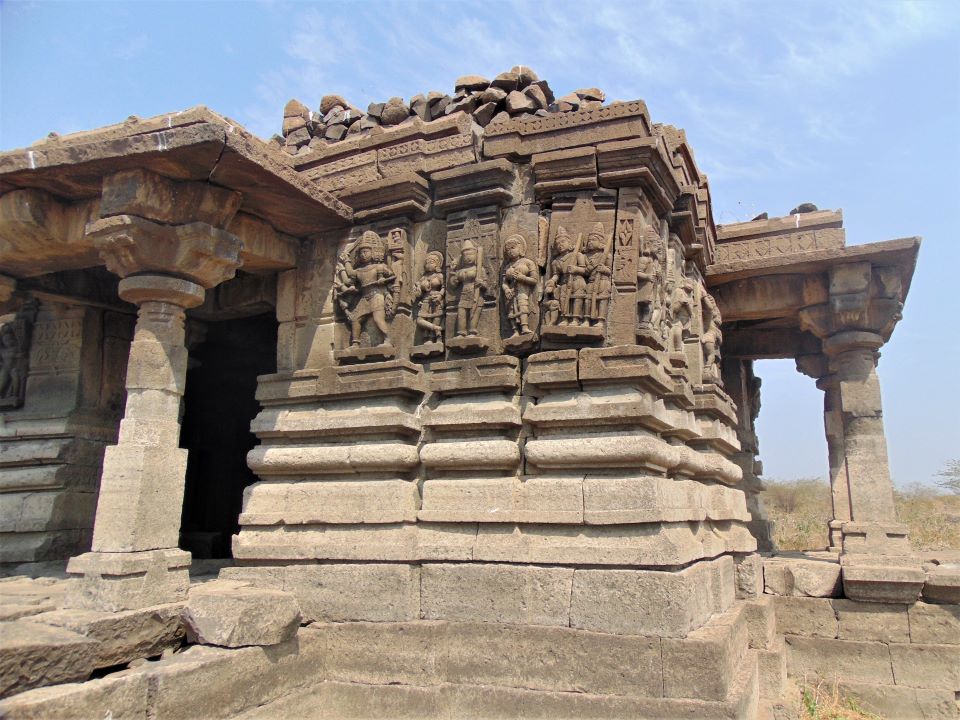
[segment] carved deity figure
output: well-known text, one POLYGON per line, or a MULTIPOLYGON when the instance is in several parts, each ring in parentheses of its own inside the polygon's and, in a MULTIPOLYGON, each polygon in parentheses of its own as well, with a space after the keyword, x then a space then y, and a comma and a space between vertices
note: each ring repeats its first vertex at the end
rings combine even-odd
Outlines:
POLYGON ((404 242, 405 231, 399 229, 391 230, 388 237, 388 245, 387 262, 394 276, 389 293, 385 299, 386 319, 392 319, 396 313, 401 301, 401 293, 407 282, 407 275, 404 260, 405 251, 404 242))
POLYGON ((384 261, 385 251, 383 241, 375 231, 365 231, 356 246, 341 255, 335 272, 334 291, 337 301, 350 323, 350 346, 359 348, 363 334, 371 320, 383 336, 382 345, 390 345, 389 330, 386 314, 387 296, 391 294, 395 276, 392 270, 384 261))
POLYGON ((419 301, 416 325, 424 331, 424 342, 442 342, 444 305, 444 280, 442 270, 443 256, 440 252, 432 251, 424 258, 423 272, 416 288, 416 296, 419 301))
POLYGON ((579 248, 579 237, 576 243, 564 227, 559 226, 553 245, 553 258, 550 265, 551 274, 544 287, 545 303, 545 316, 547 324, 556 325, 581 325, 584 319, 584 304, 587 286, 586 277, 588 273, 586 260, 579 248))
POLYGON ((662 290, 663 270, 665 259, 665 253, 662 241, 656 231, 647 234, 639 255, 637 270, 637 289, 638 319, 641 324, 650 326, 657 330, 659 324, 657 315, 662 315, 662 290))
POLYGON ((513 337, 531 334, 530 324, 531 300, 540 278, 536 263, 526 257, 526 242, 520 234, 510 236, 505 242, 504 249, 506 261, 503 271, 502 289, 507 303, 507 315, 513 327, 513 337))
POLYGON ((606 237, 603 224, 597 221, 588 234, 585 252, 585 261, 587 273, 586 284, 586 306, 584 310, 584 324, 601 327, 605 325, 612 289, 611 246, 606 237))
POLYGON ((12 323, 7 323, 0 326, 0 399, 13 400, 20 397, 22 386, 24 379, 22 373, 22 353, 19 340, 12 323))
POLYGON ((449 284, 459 290, 457 306, 457 316, 455 333, 457 337, 472 336, 478 335, 478 327, 484 302, 483 293, 489 292, 483 264, 482 249, 472 240, 466 239, 461 246, 460 255, 451 268, 449 284))
POLYGON ((693 283, 689 278, 681 277, 680 283, 668 282, 668 292, 669 314, 671 324, 669 336, 669 349, 673 352, 683 352, 683 337, 688 332, 693 315, 693 283))
POLYGON ((710 294, 704 294, 702 302, 704 313, 704 325, 705 329, 701 338, 701 342, 703 353, 703 373, 704 379, 709 379, 715 382, 719 381, 721 375, 720 366, 720 346, 722 341, 721 322, 721 315, 715 299, 710 294))

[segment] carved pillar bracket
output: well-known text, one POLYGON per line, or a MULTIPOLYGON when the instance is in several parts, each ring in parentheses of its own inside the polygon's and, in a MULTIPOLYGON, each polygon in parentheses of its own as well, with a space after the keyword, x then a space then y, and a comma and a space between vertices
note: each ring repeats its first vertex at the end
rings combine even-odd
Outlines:
MULTIPOLYGON (((828 302, 800 310, 801 327, 821 337, 827 363, 817 385, 825 391, 825 418, 834 495, 834 525, 840 524, 845 592, 852 599, 898 602, 914 601, 921 590, 924 575, 916 559, 910 557, 911 549, 906 527, 897 522, 883 423, 881 393, 876 369, 880 348, 901 316, 900 286, 884 268, 873 268, 868 261, 837 266, 830 271, 828 302), (841 498, 844 479, 846 483, 847 503, 841 498)), ((831 532, 831 546, 836 544, 835 532, 831 532)))
POLYGON ((123 277, 119 285, 119 297, 138 306, 136 328, 130 348, 126 381, 127 399, 117 444, 106 449, 91 552, 71 559, 67 572, 79 576, 67 601, 69 606, 114 611, 174 601, 184 597, 189 583, 190 554, 177 549, 188 451, 178 448, 180 406, 185 387, 188 351, 185 345, 185 310, 202 304, 206 289, 233 276, 239 264, 240 241, 229 233, 201 221, 172 227, 127 214, 91 222, 86 229, 110 269, 123 277))

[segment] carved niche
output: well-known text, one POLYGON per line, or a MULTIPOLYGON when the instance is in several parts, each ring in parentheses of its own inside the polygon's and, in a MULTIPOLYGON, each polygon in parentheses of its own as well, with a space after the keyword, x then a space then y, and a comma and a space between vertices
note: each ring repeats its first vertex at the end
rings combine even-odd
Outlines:
POLYGON ((399 227, 383 229, 367 228, 345 245, 338 256, 332 288, 336 315, 339 322, 340 349, 335 352, 335 357, 339 362, 379 361, 396 357, 398 347, 403 344, 404 327, 403 318, 409 319, 411 313, 412 295, 409 278, 409 245, 407 229, 399 227))
POLYGON ((0 318, 0 408, 14 409, 24 406, 33 326, 36 318, 38 305, 37 300, 30 300, 15 314, 0 318))
POLYGON ((499 243, 499 214, 496 206, 481 210, 473 210, 449 216, 447 222, 447 279, 446 346, 452 352, 460 354, 480 353, 490 349, 499 353, 499 329, 498 294, 500 248, 499 243))
POLYGON ((606 335, 606 327, 612 292, 614 222, 616 196, 602 192, 594 194, 583 193, 570 197, 559 197, 554 199, 550 222, 549 260, 543 288, 543 323, 541 333, 543 339, 561 343, 578 342, 602 342, 606 335))

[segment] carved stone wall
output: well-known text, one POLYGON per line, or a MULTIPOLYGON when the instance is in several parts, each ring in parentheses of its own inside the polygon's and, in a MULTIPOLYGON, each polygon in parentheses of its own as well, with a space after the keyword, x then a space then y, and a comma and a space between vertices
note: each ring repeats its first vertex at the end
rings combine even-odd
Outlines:
POLYGON ((361 172, 345 177, 335 168, 367 166, 364 153, 433 142, 429 122, 389 129, 362 142, 347 139, 330 148, 332 168, 313 158, 304 172, 318 183, 332 183, 360 217, 352 229, 318 237, 305 247, 300 266, 280 279, 281 372, 260 380, 262 411, 253 426, 262 443, 250 453, 249 464, 263 480, 248 489, 233 552, 240 566, 224 574, 294 591, 308 620, 349 621, 471 620, 559 625, 606 632, 684 638, 730 607, 737 592, 735 576, 756 550, 738 463, 737 409, 723 388, 721 318, 702 277, 713 246, 706 185, 678 133, 651 126, 641 102, 551 118, 500 120, 481 137, 441 119, 448 131, 476 143, 477 161, 455 154, 410 159, 402 174, 371 179, 361 172))
POLYGON ((7 567, 36 562, 58 562, 89 549, 104 447, 115 441, 124 398, 124 379, 133 318, 123 313, 86 306, 26 299, 17 316, 33 317, 21 406, 0 408, 0 563, 7 567))

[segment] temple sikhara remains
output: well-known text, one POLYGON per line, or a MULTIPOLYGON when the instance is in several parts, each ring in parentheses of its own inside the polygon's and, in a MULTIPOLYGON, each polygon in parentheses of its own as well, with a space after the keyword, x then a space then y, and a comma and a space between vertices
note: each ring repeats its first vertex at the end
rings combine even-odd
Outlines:
POLYGON ((841 213, 803 204, 782 216, 717 227, 709 187, 682 129, 653 121, 643 101, 609 102, 597 87, 559 97, 528 67, 516 67, 493 78, 460 77, 453 96, 437 92, 356 108, 339 96, 325 96, 316 111, 292 100, 283 112, 283 134, 265 142, 204 107, 41 141, 0 155, 0 564, 0 716, 6 718, 537 717, 750 718, 771 716, 791 678, 835 677, 866 706, 896 717, 956 717, 960 684, 960 566, 923 564, 895 515, 876 365, 902 313, 921 242, 915 237, 846 247, 841 213), (763 508, 757 435, 760 388, 753 361, 789 357, 822 391, 834 514, 819 552, 776 554, 763 508))

